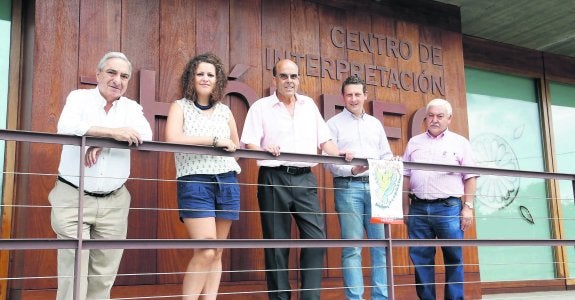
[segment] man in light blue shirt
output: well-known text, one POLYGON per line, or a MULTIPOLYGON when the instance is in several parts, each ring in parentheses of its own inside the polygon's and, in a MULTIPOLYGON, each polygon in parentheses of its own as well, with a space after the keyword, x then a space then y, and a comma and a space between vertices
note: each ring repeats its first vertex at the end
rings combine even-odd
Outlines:
MULTIPOLYGON (((355 158, 391 159, 393 155, 381 122, 374 117, 365 113, 364 108, 364 103, 367 98, 367 88, 365 82, 356 76, 349 76, 342 85, 342 94, 345 107, 343 111, 330 119, 327 123, 338 148, 348 153, 352 153, 355 158)), ((365 231, 369 239, 385 239, 384 224, 370 224, 371 212, 371 199, 369 187, 368 166, 334 165, 327 166, 334 177, 335 208, 338 214, 342 239, 362 239, 365 231)), ((346 299, 364 299, 363 273, 361 253, 361 247, 345 247, 342 252, 342 264, 346 299)), ((371 299, 378 300, 387 299, 386 250, 382 247, 372 247, 370 251, 371 257, 371 299)))

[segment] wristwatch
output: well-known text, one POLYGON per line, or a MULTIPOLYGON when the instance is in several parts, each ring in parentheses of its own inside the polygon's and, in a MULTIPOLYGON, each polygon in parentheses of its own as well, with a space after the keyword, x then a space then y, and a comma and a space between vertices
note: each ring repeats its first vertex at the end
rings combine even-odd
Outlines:
POLYGON ((475 208, 474 207, 474 206, 473 202, 467 201, 463 203, 465 204, 464 205, 471 209, 475 208))

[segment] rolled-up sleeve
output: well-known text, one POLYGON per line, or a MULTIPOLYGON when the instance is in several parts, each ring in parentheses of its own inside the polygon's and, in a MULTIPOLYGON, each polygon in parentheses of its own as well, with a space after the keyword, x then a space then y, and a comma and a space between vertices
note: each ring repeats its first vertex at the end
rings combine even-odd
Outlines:
MULTIPOLYGON (((352 165, 327 164, 324 166, 331 172, 333 176, 338 176, 342 177, 353 176, 351 173, 352 165)), ((334 141, 340 148, 339 137, 339 133, 337 125, 331 120, 327 122, 327 125, 330 131, 331 135, 334 139, 334 141)))
POLYGON ((330 130, 325 121, 321 115, 318 108, 314 104, 315 113, 316 117, 317 135, 318 144, 317 145, 318 148, 321 148, 321 144, 322 144, 330 140, 332 140, 332 135, 330 130))
POLYGON ((138 132, 141 136, 142 140, 147 141, 152 141, 153 135, 150 124, 145 117, 143 113, 143 107, 135 102, 134 103, 130 113, 133 117, 130 124, 127 126, 131 127, 138 132))
POLYGON ((260 105, 256 102, 248 111, 245 121, 241 137, 241 143, 246 144, 253 144, 257 145, 261 147, 261 141, 263 134, 263 126, 262 122, 260 105))
MULTIPOLYGON (((403 161, 404 162, 411 162, 411 150, 412 152, 409 140, 402 159, 403 161)), ((411 176, 411 170, 407 168, 404 168, 404 176, 411 176)))
MULTIPOLYGON (((460 163, 461 166, 468 166, 472 167, 476 166, 475 160, 471 145, 468 140, 464 140, 461 145, 462 151, 462 157, 460 163)), ((478 177, 481 175, 477 174, 471 173, 467 173, 462 175, 464 180, 474 177, 478 177)))

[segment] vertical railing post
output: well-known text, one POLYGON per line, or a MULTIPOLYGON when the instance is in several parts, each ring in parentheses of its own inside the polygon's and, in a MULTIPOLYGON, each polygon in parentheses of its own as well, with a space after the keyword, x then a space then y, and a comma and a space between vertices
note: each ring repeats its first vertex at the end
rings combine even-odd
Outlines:
POLYGON ((387 270, 386 274, 387 276, 388 292, 388 300, 395 300, 394 290, 394 286, 393 257, 393 253, 391 228, 390 224, 385 224, 384 227, 385 233, 385 237, 388 242, 388 246, 386 250, 386 266, 387 270))
POLYGON ((78 209, 78 216, 77 239, 77 245, 75 254, 74 275, 73 296, 74 300, 79 300, 80 298, 81 275, 82 269, 81 263, 82 259, 83 237, 83 218, 84 196, 84 173, 85 169, 83 157, 85 152, 86 144, 86 137, 82 135, 80 148, 79 173, 79 183, 78 190, 79 194, 78 209))

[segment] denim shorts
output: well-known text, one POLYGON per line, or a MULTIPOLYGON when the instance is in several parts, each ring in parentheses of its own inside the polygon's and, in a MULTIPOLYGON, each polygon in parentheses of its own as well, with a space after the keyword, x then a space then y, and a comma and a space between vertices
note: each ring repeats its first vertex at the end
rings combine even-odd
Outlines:
POLYGON ((180 219, 189 218, 200 218, 213 217, 231 220, 238 220, 240 207, 240 191, 235 171, 215 175, 197 174, 178 177, 177 192, 179 212, 180 219))

